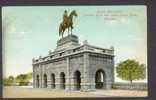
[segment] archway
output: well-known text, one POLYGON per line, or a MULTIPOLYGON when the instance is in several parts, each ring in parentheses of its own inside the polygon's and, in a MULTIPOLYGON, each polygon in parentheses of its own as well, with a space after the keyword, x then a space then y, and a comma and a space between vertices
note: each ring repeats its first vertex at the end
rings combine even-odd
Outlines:
POLYGON ((51 76, 51 88, 55 88, 55 74, 52 73, 51 76))
POLYGON ((65 76, 64 72, 61 72, 60 77, 60 85, 61 89, 65 89, 65 76))
POLYGON ((47 88, 47 76, 48 75, 44 74, 44 88, 47 88))
POLYGON ((95 86, 98 90, 99 89, 105 88, 105 77, 106 79, 105 72, 101 69, 100 69, 96 71, 95 78, 95 86))
POLYGON ((37 75, 36 78, 36 87, 39 88, 39 75, 37 75))
POLYGON ((75 71, 74 75, 75 79, 75 82, 76 90, 80 90, 81 88, 81 75, 80 71, 75 71))

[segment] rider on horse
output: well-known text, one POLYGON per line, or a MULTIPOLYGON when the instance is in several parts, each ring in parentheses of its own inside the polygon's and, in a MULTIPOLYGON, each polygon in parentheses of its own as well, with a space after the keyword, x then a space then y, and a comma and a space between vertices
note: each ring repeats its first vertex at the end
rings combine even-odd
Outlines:
POLYGON ((67 24, 68 16, 67 10, 64 11, 63 19, 63 23, 66 27, 67 24))
POLYGON ((68 35, 69 33, 69 28, 71 30, 71 34, 72 34, 73 24, 73 16, 77 17, 77 14, 75 10, 72 11, 69 15, 69 17, 67 12, 65 9, 63 17, 63 21, 60 23, 59 30, 59 36, 63 35, 62 36, 63 39, 63 36, 65 29, 68 29, 68 35))

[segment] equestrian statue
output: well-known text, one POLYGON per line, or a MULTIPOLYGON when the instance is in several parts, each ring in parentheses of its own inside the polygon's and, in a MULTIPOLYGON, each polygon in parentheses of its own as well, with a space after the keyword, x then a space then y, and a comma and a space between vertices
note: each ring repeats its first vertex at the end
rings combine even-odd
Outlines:
POLYGON ((69 15, 69 17, 67 12, 65 9, 63 17, 63 21, 60 23, 59 30, 59 36, 63 36, 61 37, 63 38, 64 33, 67 28, 68 30, 68 34, 69 36, 69 31, 70 31, 72 35, 72 29, 74 28, 73 25, 73 16, 77 17, 78 16, 75 10, 72 11, 69 15))

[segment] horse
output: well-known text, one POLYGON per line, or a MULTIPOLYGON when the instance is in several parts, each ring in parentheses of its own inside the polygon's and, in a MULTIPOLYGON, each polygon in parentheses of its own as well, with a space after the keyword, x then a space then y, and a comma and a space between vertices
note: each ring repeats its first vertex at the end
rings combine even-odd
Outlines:
POLYGON ((67 21, 64 23, 62 22, 59 27, 59 37, 61 34, 63 39, 63 36, 64 32, 67 28, 68 30, 68 36, 69 34, 69 29, 71 29, 71 35, 72 33, 72 29, 74 28, 73 25, 73 16, 77 17, 77 14, 75 10, 73 10, 67 18, 67 21))
MULTIPOLYGON (((61 23, 59 27, 59 37, 61 34, 63 39, 63 36, 64 32, 67 27, 68 26, 63 24, 65 23, 61 23)), ((69 32, 69 29, 68 30, 69 32)))

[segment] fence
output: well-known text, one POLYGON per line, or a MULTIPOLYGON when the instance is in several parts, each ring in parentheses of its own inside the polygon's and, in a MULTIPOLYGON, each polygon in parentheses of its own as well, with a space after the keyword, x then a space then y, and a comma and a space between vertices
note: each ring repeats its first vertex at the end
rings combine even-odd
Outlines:
POLYGON ((127 83, 114 83, 113 86, 114 89, 121 89, 134 90, 147 90, 148 88, 148 87, 147 83, 131 83, 133 84, 127 83))

